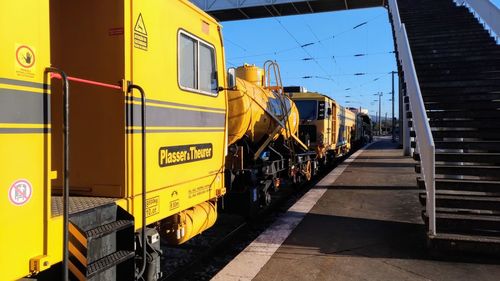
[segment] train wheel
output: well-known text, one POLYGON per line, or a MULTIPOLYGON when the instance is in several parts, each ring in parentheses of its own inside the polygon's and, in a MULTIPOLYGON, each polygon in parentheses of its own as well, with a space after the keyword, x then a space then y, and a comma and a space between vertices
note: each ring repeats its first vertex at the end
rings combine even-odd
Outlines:
POLYGON ((310 182, 312 175, 311 161, 307 161, 306 165, 305 166, 302 171, 302 173, 308 182, 309 180, 310 182))
POLYGON ((264 207, 270 206, 272 198, 269 192, 262 191, 260 195, 261 205, 264 207))

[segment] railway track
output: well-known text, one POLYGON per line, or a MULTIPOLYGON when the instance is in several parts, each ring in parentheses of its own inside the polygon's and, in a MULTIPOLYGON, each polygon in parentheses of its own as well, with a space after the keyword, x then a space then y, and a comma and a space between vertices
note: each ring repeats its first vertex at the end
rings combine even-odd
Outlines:
POLYGON ((182 245, 176 246, 172 246, 162 245, 163 255, 161 266, 163 272, 167 272, 161 279, 162 281, 183 280, 209 280, 221 269, 228 263, 275 221, 276 217, 284 212, 298 200, 320 180, 334 169, 340 163, 351 154, 349 154, 338 159, 332 164, 319 173, 310 181, 297 186, 287 186, 274 195, 272 203, 270 206, 263 210, 253 219, 246 219, 242 216, 222 212, 219 216, 217 223, 213 227, 182 245))

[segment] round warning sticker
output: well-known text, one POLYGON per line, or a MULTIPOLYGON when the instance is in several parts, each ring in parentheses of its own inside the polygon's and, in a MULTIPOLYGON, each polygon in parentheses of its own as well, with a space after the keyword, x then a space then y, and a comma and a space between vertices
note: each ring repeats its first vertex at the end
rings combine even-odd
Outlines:
POLYGON ((25 45, 22 45, 17 48, 16 53, 16 59, 19 65, 20 65, 25 68, 30 68, 34 65, 35 61, 35 55, 33 51, 30 47, 25 45))
POLYGON ((9 190, 9 201, 13 204, 17 206, 21 206, 27 203, 31 197, 32 193, 32 187, 30 182, 26 180, 22 179, 23 180, 18 180, 14 182, 11 186, 9 190))

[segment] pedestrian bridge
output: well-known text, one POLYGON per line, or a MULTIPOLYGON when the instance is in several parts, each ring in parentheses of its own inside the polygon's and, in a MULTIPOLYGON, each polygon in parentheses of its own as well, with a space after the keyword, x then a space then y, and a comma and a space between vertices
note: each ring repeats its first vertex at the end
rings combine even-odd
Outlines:
POLYGON ((278 16, 294 15, 334 11, 363 8, 380 7, 387 4, 387 0, 190 0, 195 4, 205 11, 209 13, 220 21, 224 21, 250 19, 278 16))

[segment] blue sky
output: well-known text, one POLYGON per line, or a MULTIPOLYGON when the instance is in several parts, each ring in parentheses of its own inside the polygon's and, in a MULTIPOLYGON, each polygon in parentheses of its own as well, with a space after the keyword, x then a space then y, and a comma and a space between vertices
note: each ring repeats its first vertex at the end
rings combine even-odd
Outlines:
MULTIPOLYGON (((370 8, 317 14, 227 22, 223 22, 227 67, 236 66, 248 63, 260 66, 268 59, 276 60, 280 65, 284 84, 305 86, 309 91, 318 91, 335 99, 343 105, 368 108, 371 114, 375 115, 378 109, 378 103, 376 93, 383 92, 382 103, 382 116, 391 114, 391 78, 390 71, 396 70, 393 41, 386 8, 370 8), (357 73, 364 73, 364 75, 353 75, 357 73)), ((493 0, 496 5, 500 5, 500 0, 493 0)), ((395 84, 397 101, 397 78, 395 84)))
MULTIPOLYGON (((345 105, 368 108, 373 116, 379 103, 372 101, 379 98, 373 95, 379 92, 387 93, 391 91, 391 76, 389 72, 396 69, 395 58, 393 52, 394 46, 386 9, 382 8, 372 8, 338 12, 230 22, 223 22, 227 66, 238 66, 244 63, 256 64, 261 67, 266 59, 276 60, 280 65, 284 85, 298 85, 306 87, 310 91, 317 91, 325 94, 345 105), (305 45, 311 43, 315 43, 302 48, 298 45, 305 45), (367 21, 367 23, 354 29, 354 27, 367 21), (365 75, 353 75, 357 73, 365 73, 365 75)), ((390 116, 390 94, 382 97, 383 106, 382 115, 387 111, 390 116)))

